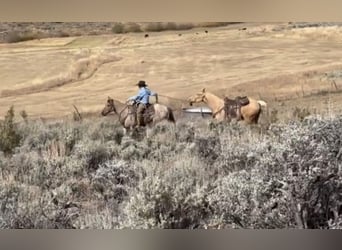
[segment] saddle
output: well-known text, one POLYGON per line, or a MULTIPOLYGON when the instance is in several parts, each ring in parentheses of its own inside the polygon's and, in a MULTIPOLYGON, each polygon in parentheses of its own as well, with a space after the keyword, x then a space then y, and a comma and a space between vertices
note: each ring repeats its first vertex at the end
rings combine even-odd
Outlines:
POLYGON ((226 119, 236 118, 239 122, 239 120, 243 120, 243 118, 241 114, 241 107, 242 107, 249 104, 249 100, 247 96, 242 96, 244 97, 238 96, 234 99, 230 99, 227 97, 224 98, 224 107, 226 119))
POLYGON ((151 122, 152 122, 153 118, 153 117, 155 113, 154 105, 152 104, 148 104, 145 109, 143 113, 144 121, 144 123, 145 125, 151 122))
MULTIPOLYGON (((142 116, 143 120, 143 124, 144 126, 153 121, 153 117, 155 113, 154 105, 152 104, 147 104, 146 106, 145 104, 145 109, 143 111, 142 116)), ((136 118, 138 119, 138 106, 140 105, 139 103, 135 103, 134 106, 134 113, 136 118)))

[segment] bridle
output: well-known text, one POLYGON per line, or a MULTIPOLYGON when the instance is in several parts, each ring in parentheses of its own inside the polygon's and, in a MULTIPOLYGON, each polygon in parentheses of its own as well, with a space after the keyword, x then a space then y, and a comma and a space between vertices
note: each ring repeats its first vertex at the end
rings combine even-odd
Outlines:
POLYGON ((113 112, 118 115, 118 113, 114 104, 114 101, 109 102, 108 100, 109 107, 110 105, 111 111, 110 109, 108 113, 113 112))
POLYGON ((206 103, 207 99, 205 95, 206 94, 202 94, 200 101, 192 102, 192 101, 189 102, 192 107, 192 104, 194 103, 198 103, 202 102, 206 103))
POLYGON ((202 97, 201 102, 207 103, 207 99, 205 94, 202 94, 202 97))
MULTIPOLYGON (((205 93, 203 93, 199 102, 198 100, 197 103, 200 102, 202 102, 207 103, 207 99, 205 93)), ((223 109, 224 111, 224 105, 223 107, 219 109, 219 110, 212 114, 212 117, 215 118, 217 114, 219 114, 223 109)), ((192 105, 192 102, 191 103, 192 105)))

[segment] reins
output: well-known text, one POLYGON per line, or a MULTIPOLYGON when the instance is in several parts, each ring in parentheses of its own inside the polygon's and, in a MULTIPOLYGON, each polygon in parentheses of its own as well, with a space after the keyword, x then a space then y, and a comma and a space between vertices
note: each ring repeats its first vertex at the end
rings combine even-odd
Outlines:
POLYGON ((224 111, 224 105, 223 107, 219 109, 219 110, 212 114, 212 117, 215 118, 217 114, 221 112, 223 109, 224 111))
MULTIPOLYGON (((121 121, 123 111, 128 108, 128 105, 124 105, 126 106, 118 113, 116 108, 115 106, 114 99, 113 101, 113 105, 112 103, 113 110, 116 115, 118 115, 119 121, 121 121)), ((130 113, 129 112, 125 118, 126 119, 127 117, 130 113)))
POLYGON ((157 95, 163 97, 176 100, 184 102, 188 102, 187 101, 186 99, 182 99, 168 96, 164 95, 161 95, 159 94, 157 95))

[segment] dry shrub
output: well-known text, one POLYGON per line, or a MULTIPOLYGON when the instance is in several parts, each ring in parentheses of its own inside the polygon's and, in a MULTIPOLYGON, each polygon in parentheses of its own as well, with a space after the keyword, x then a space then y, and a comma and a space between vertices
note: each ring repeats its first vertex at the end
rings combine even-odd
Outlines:
POLYGON ((205 179, 205 175, 200 170, 199 164, 195 159, 182 159, 174 162, 173 166, 167 169, 163 169, 162 166, 157 165, 145 167, 148 171, 145 178, 139 182, 137 188, 132 190, 130 194, 130 198, 125 209, 125 219, 122 223, 122 227, 137 228, 193 228, 199 226, 210 212, 207 205, 208 183, 205 179))
POLYGON ((51 195, 34 187, 19 185, 12 182, 1 184, 0 200, 1 200, 0 222, 2 219, 1 228, 31 229, 35 228, 38 229, 49 229, 74 228, 73 222, 78 216, 78 208, 73 206, 66 206, 66 204, 57 204, 51 203, 51 195))
POLYGON ((63 37, 61 38, 66 37, 70 37, 71 36, 68 32, 64 31, 59 31, 54 35, 57 37, 63 37))
POLYGON ((310 110, 309 112, 308 108, 303 108, 295 107, 294 111, 293 112, 293 117, 298 120, 301 121, 303 121, 305 118, 306 117, 311 115, 310 110))
POLYGON ((15 22, 17 23, 3 24, 2 29, 11 31, 0 37, 0 42, 5 42, 12 43, 36 39, 39 39, 51 37, 67 37, 71 36, 94 35, 108 34, 111 33, 119 34, 131 32, 152 31, 183 30, 190 29, 196 27, 216 27, 234 24, 233 22, 208 22, 194 23, 190 22, 186 23, 170 22, 146 22, 141 23, 137 22, 83 22, 79 23, 75 22, 64 22, 60 23, 56 22, 43 23, 45 22, 37 23, 25 23, 15 22))
POLYGON ((177 30, 188 30, 194 28, 194 24, 192 23, 181 23, 177 25, 177 30))
POLYGON ((203 27, 218 27, 225 26, 231 24, 236 24, 240 22, 202 22, 200 23, 196 26, 203 27))
POLYGON ((100 166, 102 164, 106 161, 110 159, 111 155, 111 152, 107 149, 106 145, 104 145, 100 143, 95 143, 91 141, 81 141, 83 142, 77 144, 75 147, 75 151, 76 157, 82 161, 85 169, 89 174, 97 170, 100 166))
POLYGON ((196 24, 192 23, 185 23, 167 22, 152 22, 150 23, 146 23, 142 25, 142 28, 144 31, 157 32, 172 30, 188 30, 193 28, 196 27, 196 24))
POLYGON ((283 198, 278 194, 281 192, 276 189, 275 180, 266 180, 262 173, 256 169, 249 172, 244 170, 232 172, 226 176, 220 177, 214 184, 215 188, 210 194, 208 199, 211 208, 215 213, 216 217, 215 226, 219 228, 283 228, 287 227, 289 217, 283 217, 280 212, 284 212, 282 208, 275 210, 275 204, 283 202, 283 198))
POLYGON ((44 38, 44 35, 40 33, 29 32, 27 31, 25 32, 13 31, 8 33, 5 39, 5 42, 10 43, 16 43, 31 40, 39 39, 44 38))
POLYGON ((121 134, 123 130, 116 121, 104 119, 84 119, 82 123, 72 121, 54 122, 28 121, 18 124, 17 130, 22 139, 13 156, 0 154, 0 217, 0 228, 213 228, 340 228, 342 219, 341 207, 342 181, 341 175, 342 145, 342 117, 327 118, 308 116, 302 119, 285 123, 270 123, 266 130, 255 126, 207 122, 193 124, 189 122, 178 122, 176 126, 161 124, 152 129, 141 141, 121 134))
POLYGON ((272 124, 279 122, 279 111, 276 109, 268 109, 267 112, 264 113, 263 118, 263 119, 267 125, 272 124))
POLYGON ((178 26, 177 27, 177 23, 172 22, 168 22, 164 24, 165 30, 177 30, 178 26))
POLYGON ((211 164, 216 161, 221 154, 222 154, 220 140, 216 137, 208 137, 202 138, 204 137, 200 138, 196 138, 195 142, 197 150, 198 156, 201 158, 210 165, 211 164))
POLYGON ((135 32, 142 32, 140 25, 136 23, 131 22, 124 25, 124 33, 135 32))
POLYGON ((134 166, 129 165, 123 161, 117 161, 119 162, 111 161, 107 161, 98 168, 92 177, 92 186, 95 190, 101 194, 106 201, 113 200, 118 203, 122 202, 128 195, 131 188, 137 185, 139 178, 137 168, 134 166))
POLYGON ((287 198, 292 207, 291 211, 296 219, 296 226, 300 228, 327 228, 329 221, 337 222, 341 215, 339 211, 342 192, 340 168, 338 163, 342 158, 341 150, 342 143, 341 132, 342 117, 328 120, 320 118, 309 117, 304 119, 302 125, 295 124, 291 124, 283 128, 280 139, 288 147, 281 149, 281 155, 276 158, 287 169, 282 178, 288 184, 284 189, 287 198))
POLYGON ((160 22, 154 22, 156 23, 151 23, 147 24, 144 28, 144 31, 157 32, 163 31, 164 29, 163 24, 160 22))
POLYGON ((139 24, 137 23, 132 22, 126 23, 122 23, 118 22, 117 24, 116 22, 112 28, 112 32, 116 34, 126 33, 135 32, 142 32, 142 30, 139 24))

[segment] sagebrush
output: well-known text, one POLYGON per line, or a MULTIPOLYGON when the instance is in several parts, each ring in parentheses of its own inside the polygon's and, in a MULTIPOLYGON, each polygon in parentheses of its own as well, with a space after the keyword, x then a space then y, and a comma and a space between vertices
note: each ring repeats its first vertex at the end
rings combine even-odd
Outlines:
POLYGON ((179 121, 176 126, 169 124, 160 124, 138 139, 124 134, 119 124, 111 118, 74 121, 47 122, 30 120, 24 114, 25 120, 17 124, 11 123, 14 113, 12 108, 2 125, 1 137, 11 138, 9 147, 1 146, 0 161, 0 228, 191 228, 342 228, 342 184, 341 180, 342 144, 342 116, 325 118, 304 113, 298 115, 296 122, 268 122, 266 126, 246 126, 238 123, 226 124, 203 120, 200 125, 191 121, 179 121))

